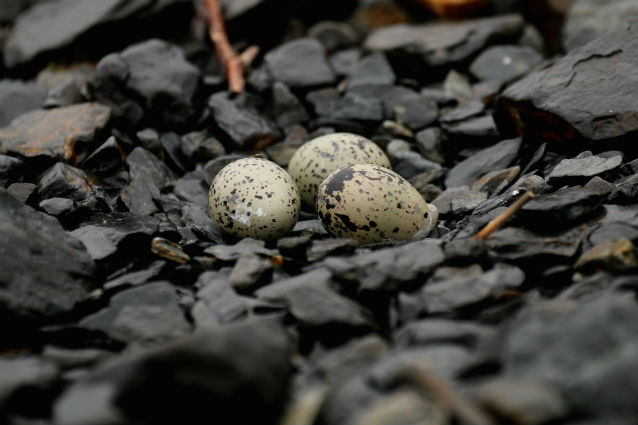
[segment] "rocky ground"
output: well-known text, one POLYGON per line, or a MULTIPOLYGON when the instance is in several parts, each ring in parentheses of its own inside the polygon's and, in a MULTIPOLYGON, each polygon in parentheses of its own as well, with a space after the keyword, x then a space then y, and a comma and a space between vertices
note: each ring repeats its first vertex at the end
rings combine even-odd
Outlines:
POLYGON ((1 67, 0 108, 0 423, 17 425, 222 424, 335 425, 480 424, 554 425, 635 424, 638 418, 638 6, 634 1, 575 0, 561 33, 546 33, 529 2, 491 0, 475 17, 458 21, 437 20, 410 1, 223 1, 231 42, 240 51, 256 43, 262 51, 247 71, 247 92, 230 96, 205 28, 201 6, 188 0, 3 0, 0 10, 1 67), (258 153, 285 167, 298 147, 315 136, 344 130, 367 136, 384 149, 396 170, 441 212, 438 225, 428 239, 393 245, 356 246, 352 240, 330 237, 312 211, 304 211, 292 232, 276 241, 230 240, 217 229, 208 214, 207 191, 216 172, 233 160, 258 153), (536 195, 507 224, 482 241, 470 237, 529 190, 536 195))

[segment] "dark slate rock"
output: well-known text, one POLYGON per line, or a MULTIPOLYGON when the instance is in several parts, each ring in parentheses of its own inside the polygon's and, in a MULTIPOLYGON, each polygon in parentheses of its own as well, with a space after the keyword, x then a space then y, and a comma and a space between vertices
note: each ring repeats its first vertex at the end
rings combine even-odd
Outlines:
POLYGON ((18 158, 13 157, 5 155, 0 155, 0 186, 2 186, 15 177, 20 170, 24 162, 18 158))
POLYGON ((0 22, 6 23, 11 22, 24 10, 31 6, 34 2, 34 0, 7 0, 3 3, 3 7, 0 13, 0 22))
POLYGON ((395 119, 411 130, 416 131, 420 130, 432 124, 437 120, 439 111, 436 102, 425 96, 421 95, 420 96, 406 99, 394 106, 395 119))
POLYGON ((608 241, 614 241, 624 236, 635 243, 638 243, 638 228, 627 223, 621 222, 610 222, 612 223, 603 224, 595 230, 591 232, 588 238, 588 242, 593 245, 608 241))
POLYGON ((293 350, 286 331, 279 325, 262 321, 247 321, 202 331, 196 334, 159 347, 145 349, 134 354, 127 354, 116 360, 101 366, 67 388, 55 404, 53 415, 55 423, 62 425, 97 423, 176 423, 182 421, 192 424, 208 423, 212 414, 225 418, 231 417, 239 423, 255 423, 275 425, 284 401, 291 371, 290 358, 293 350))
POLYGON ((351 26, 346 23, 331 21, 321 21, 309 28, 307 35, 310 37, 318 39, 324 47, 327 52, 332 52, 349 47, 356 43, 357 39, 357 35, 351 26))
POLYGON ((0 80, 0 128, 4 127, 9 125, 13 119, 25 113, 41 108, 47 95, 47 90, 35 83, 27 83, 17 80, 0 80))
POLYGON ((54 198, 49 198, 42 201, 38 204, 40 208, 50 215, 60 218, 70 214, 76 210, 76 204, 72 199, 53 197, 54 198))
POLYGON ((511 185, 518 176, 520 172, 520 166, 516 165, 516 166, 501 170, 496 170, 488 173, 476 181, 471 187, 472 190, 486 192, 490 195, 498 195, 506 188, 511 185))
POLYGON ((374 99, 368 96, 362 96, 349 90, 336 104, 334 110, 331 111, 330 117, 334 119, 340 119, 364 121, 381 121, 384 117, 383 105, 378 99, 374 99))
POLYGON ((98 63, 95 74, 89 79, 89 92, 94 99, 111 107, 114 116, 135 125, 140 123, 145 119, 162 127, 177 127, 185 125, 193 119, 196 112, 195 95, 199 87, 201 78, 200 71, 185 59, 183 52, 179 47, 157 39, 153 39, 127 47, 121 52, 107 55, 98 63))
POLYGON ((306 251, 306 259, 310 262, 314 262, 329 256, 348 255, 352 254, 357 243, 354 240, 345 238, 329 238, 325 239, 317 240, 312 241, 311 246, 306 251))
POLYGON ((433 314, 447 312, 497 297, 506 291, 520 286, 525 278, 524 271, 514 266, 497 264, 491 270, 484 272, 480 266, 475 265, 464 268, 452 269, 439 269, 423 288, 421 294, 426 313, 433 314))
POLYGON ((395 162, 394 167, 394 171, 406 179, 411 179, 424 173, 435 172, 442 169, 441 168, 440 164, 426 159, 417 152, 409 151, 403 151, 396 154, 393 159, 395 162))
POLYGON ((564 159, 559 163, 554 168, 548 176, 548 183, 555 185, 559 185, 589 178, 615 169, 621 165, 623 159, 622 155, 617 155, 607 158, 592 155, 586 157, 570 159, 564 159))
POLYGON ((132 271, 133 272, 123 274, 108 280, 102 287, 106 290, 110 290, 124 286, 138 286, 156 279, 160 274, 162 270, 166 265, 165 261, 159 260, 154 262, 142 270, 132 271))
POLYGON ((395 114, 395 108, 403 102, 418 97, 418 93, 413 90, 403 86, 395 85, 361 85, 350 88, 347 93, 356 97, 379 101, 382 103, 384 116, 388 119, 392 119, 395 114))
POLYGON ((37 189, 36 185, 32 183, 13 183, 7 188, 7 192, 10 194, 22 204, 29 204, 35 197, 35 193, 37 189))
POLYGON ((449 124, 443 124, 443 127, 446 132, 448 137, 455 145, 462 146, 468 146, 472 140, 477 144, 487 144, 496 142, 500 138, 500 133, 492 116, 490 115, 484 115, 449 124))
POLYGON ((323 261, 325 265, 337 278, 357 283, 360 291, 393 291, 414 281, 421 276, 428 274, 444 261, 444 256, 439 242, 435 240, 422 240, 395 247, 382 249, 373 252, 357 254, 350 257, 330 257, 323 261))
POLYGON ((71 311, 74 305, 85 298, 92 285, 93 263, 80 243, 65 232, 55 218, 39 213, 28 207, 22 205, 5 190, 0 188, 0 238, 0 267, 3 271, 0 277, 0 304, 5 314, 36 317, 49 317, 71 311))
POLYGON ((164 160, 164 151, 160 139, 160 135, 158 131, 152 128, 146 128, 135 133, 140 146, 157 156, 160 159, 164 160))
POLYGON ((612 2, 601 0, 578 0, 573 2, 568 12, 562 33, 562 44, 566 51, 570 52, 585 45, 591 41, 597 38, 624 26, 632 20, 638 17, 638 5, 634 2, 630 0, 617 0, 612 2))
POLYGON ((311 91, 307 94, 305 99, 312 107, 315 113, 320 116, 331 116, 340 98, 340 95, 338 90, 334 88, 327 88, 311 91))
POLYGON ((440 215, 461 215, 472 211, 484 201, 487 199, 487 193, 475 191, 464 185, 447 189, 438 196, 431 203, 436 206, 440 215))
POLYGON ((329 59, 330 64, 335 73, 339 76, 347 76, 358 62, 362 55, 362 51, 358 48, 354 47, 349 49, 341 50, 331 55, 329 59))
POLYGON ((638 197, 638 173, 633 175, 625 177, 615 182, 616 189, 613 193, 609 195, 609 201, 616 203, 628 203, 635 202, 638 197))
POLYGON ((159 210, 153 201, 160 198, 160 190, 164 188, 172 178, 173 174, 164 163, 152 154, 143 148, 137 146, 128 156, 126 162, 128 166, 131 180, 128 186, 123 189, 121 195, 122 200, 126 205, 130 211, 138 214, 149 215, 159 210))
POLYGON ((112 213, 107 215, 97 216, 70 233, 82 243, 93 260, 101 261, 116 253, 120 248, 128 255, 141 245, 148 251, 150 243, 151 236, 159 230, 159 220, 153 217, 128 213, 112 213))
POLYGON ((185 156, 181 148, 182 144, 180 135, 173 132, 169 132, 161 135, 160 140, 163 150, 165 163, 169 165, 176 172, 181 175, 192 169, 194 166, 193 162, 185 156))
POLYGON ((480 403, 492 412, 510 418, 520 424, 531 425, 546 423, 563 418, 570 412, 561 393, 555 388, 534 378, 517 378, 499 377, 480 384, 476 390, 476 396, 480 403))
POLYGON ((21 415, 46 414, 48 398, 45 392, 52 391, 60 379, 58 367, 52 362, 33 356, 12 357, 0 359, 0 375, 2 379, 0 386, 0 410, 4 413, 11 413, 21 415))
POLYGON ((227 281, 239 292, 245 292, 255 288, 257 285, 262 284, 272 275, 273 265, 268 259, 251 252, 246 252, 239 257, 227 281))
POLYGON ((396 77, 391 67, 383 53, 374 53, 364 57, 354 64, 348 75, 348 87, 354 87, 358 85, 392 85, 396 77))
POLYGON ((440 117, 440 122, 442 123, 449 124, 460 121, 466 120, 466 119, 482 115, 485 110, 485 104, 481 100, 471 99, 463 102, 451 109, 440 117))
POLYGON ((418 25, 409 25, 403 24, 390 26, 373 31, 366 40, 364 45, 368 49, 374 51, 383 51, 391 55, 401 56, 409 58, 411 63, 415 64, 422 69, 437 67, 448 68, 467 60, 491 43, 511 39, 515 39, 522 30, 524 22, 520 15, 503 15, 493 17, 454 22, 434 22, 418 25))
POLYGON ((590 142, 595 146, 605 148, 605 142, 617 141, 633 143, 638 133, 638 85, 633 71, 638 65, 638 22, 621 27, 560 59, 551 67, 530 74, 507 88, 500 98, 496 116, 498 125, 506 131, 513 126, 530 139, 550 140, 565 144, 565 148, 572 150, 582 150, 583 143, 590 142))
POLYGON ((607 194, 598 190, 575 186, 563 188, 555 192, 541 195, 536 197, 525 204, 518 214, 517 219, 527 227, 540 230, 547 229, 568 228, 573 226, 583 219, 589 216, 601 206, 607 194))
POLYGON ((206 248, 204 252, 222 261, 236 261, 243 253, 251 253, 269 256, 277 255, 277 251, 272 249, 266 248, 264 241, 252 239, 253 238, 242 238, 240 241, 233 245, 217 245, 206 248))
POLYGON ((475 348, 483 341, 495 336, 496 331, 493 327, 466 321, 457 321, 446 319, 431 318, 412 322, 403 327, 396 333, 395 340, 398 347, 409 347, 442 344, 457 344, 465 346, 469 348, 475 348))
POLYGON ((89 171, 96 176, 108 178, 113 173, 124 165, 124 153, 120 145, 115 138, 116 137, 111 136, 90 155, 82 162, 82 169, 89 171))
POLYGON ((205 162, 224 155, 226 152, 224 147, 219 140, 206 131, 201 131, 197 132, 190 132, 181 137, 181 151, 190 161, 197 162, 205 162))
POLYGON ((49 171, 43 175, 38 184, 37 196, 42 200, 55 197, 66 198, 77 201, 81 201, 88 197, 94 188, 96 182, 82 170, 61 162, 57 162, 49 171))
POLYGON ((557 234, 551 237, 547 237, 519 228, 513 227, 509 227, 492 233, 487 240, 487 244, 489 248, 494 254, 494 258, 504 260, 522 260, 541 259, 554 261, 559 260, 563 261, 567 258, 573 258, 576 254, 583 238, 583 227, 576 227, 568 231, 557 234))
POLYGON ((638 329, 638 323, 635 319, 638 314, 638 309, 632 296, 618 294, 609 294, 591 298, 587 301, 576 305, 572 303, 542 306, 524 313, 516 320, 510 331, 505 344, 506 373, 510 376, 529 377, 547 382, 560 390, 575 413, 599 415, 608 418, 625 418, 630 423, 635 416, 638 401, 635 396, 638 392, 638 369, 635 362, 638 357, 638 344, 635 339, 638 329))
POLYGON ((542 61, 543 57, 534 49, 527 46, 504 45, 490 47, 481 53, 472 63, 469 69, 473 76, 480 80, 496 80, 508 82, 520 77, 526 74, 542 61))
POLYGON ((205 187, 200 178, 184 177, 173 182, 173 192, 177 197, 186 201, 197 205, 203 208, 208 208, 208 188, 205 187))
POLYGON ((443 147, 443 133, 440 128, 432 127, 420 131, 415 135, 418 149, 424 158, 441 164, 445 163, 445 155, 443 147))
POLYGON ((221 169, 230 163, 236 160, 247 157, 247 155, 232 153, 233 154, 224 155, 215 159, 208 161, 205 165, 203 171, 204 171, 205 183, 209 188, 214 178, 221 169))
POLYGON ((491 171, 499 170, 505 168, 510 165, 517 156, 519 150, 521 145, 521 138, 505 140, 480 151, 454 166, 449 172, 445 182, 446 187, 451 188, 464 185, 472 185, 477 179, 491 171))
POLYGON ((272 108, 270 112, 278 126, 281 128, 286 128, 292 125, 307 122, 309 119, 308 113, 303 105, 284 83, 277 81, 272 85, 272 108))
MULTIPOLYGON (((258 290, 256 294, 262 300, 273 302, 282 302, 296 319, 306 327, 317 328, 334 326, 338 329, 348 328, 353 329, 372 329, 373 325, 367 313, 360 305, 330 289, 332 282, 332 273, 325 269, 319 269, 287 279, 278 281, 258 290)), ((331 339, 340 337, 336 335, 328 335, 331 339)))
POLYGON ((243 94, 233 99, 225 92, 220 92, 211 96, 208 102, 208 106, 212 112, 216 125, 220 127, 233 142, 243 149, 258 149, 263 148, 271 144, 280 137, 280 135, 274 124, 260 114, 254 105, 255 99, 249 95, 243 94))
POLYGON ((265 57, 265 61, 267 68, 272 76, 276 81, 280 81, 292 88, 309 88, 315 86, 331 84, 335 82, 335 76, 326 59, 324 49, 320 42, 315 39, 309 38, 301 38, 286 43, 267 53, 265 57))
POLYGON ((189 332, 190 328, 179 305, 179 299, 174 287, 166 282, 156 282, 122 291, 112 297, 107 307, 80 320, 79 326, 89 329, 101 330, 114 339, 125 342, 153 342, 166 340, 180 336, 189 332))
POLYGON ((85 103, 67 107, 36 111, 25 114, 14 120, 11 125, 0 130, 0 153, 11 153, 29 157, 45 156, 54 158, 74 164, 80 161, 96 147, 98 134, 107 124, 110 118, 110 111, 107 107, 94 103, 85 103))

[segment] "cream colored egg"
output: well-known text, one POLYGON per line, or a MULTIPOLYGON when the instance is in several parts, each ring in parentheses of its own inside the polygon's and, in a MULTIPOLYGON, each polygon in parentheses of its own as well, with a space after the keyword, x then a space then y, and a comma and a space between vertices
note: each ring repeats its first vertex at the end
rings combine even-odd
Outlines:
POLYGON ((250 237, 263 240, 276 239, 288 233, 295 225, 299 216, 300 200, 295 183, 286 171, 271 161, 257 158, 245 158, 233 162, 225 166, 215 177, 209 191, 209 200, 210 214, 216 224, 222 231, 237 237, 250 237))
POLYGON ((335 133, 316 138, 302 145, 295 153, 289 163, 288 171, 295 181, 303 202, 310 207, 314 206, 318 186, 331 172, 345 165, 362 163, 376 164, 390 169, 390 162, 388 158, 380 147, 365 137, 349 133, 335 133))
POLYGON ((340 168, 332 173, 319 185, 316 202, 316 209, 326 229, 334 236, 351 238, 363 243, 410 240, 416 236, 425 237, 435 225, 438 218, 438 212, 435 206, 427 204, 418 191, 403 178, 394 172, 378 165, 368 164, 356 164, 340 168))

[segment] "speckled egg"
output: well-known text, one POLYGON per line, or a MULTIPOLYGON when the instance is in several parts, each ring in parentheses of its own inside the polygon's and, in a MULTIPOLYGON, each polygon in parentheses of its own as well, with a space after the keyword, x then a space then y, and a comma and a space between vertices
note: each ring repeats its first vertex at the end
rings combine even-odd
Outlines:
POLYGON ((359 135, 348 133, 335 133, 316 138, 302 145, 295 153, 289 163, 288 171, 295 181, 303 202, 310 207, 314 206, 318 186, 331 172, 345 165, 363 163, 376 164, 390 169, 390 161, 381 148, 371 141, 359 135))
POLYGON ((435 206, 427 204, 418 191, 403 178, 394 172, 378 165, 368 164, 356 164, 340 168, 332 173, 319 185, 316 202, 316 209, 326 229, 335 236, 351 238, 363 243, 410 240, 415 237, 424 237, 432 230, 438 218, 438 212, 435 206))
POLYGON ((225 232, 236 237, 250 237, 263 240, 272 240, 287 234, 294 226, 299 216, 300 200, 296 185, 288 173, 282 168, 270 161, 258 158, 245 158, 233 162, 225 166, 215 177, 209 191, 209 204, 211 216, 218 227, 225 232))

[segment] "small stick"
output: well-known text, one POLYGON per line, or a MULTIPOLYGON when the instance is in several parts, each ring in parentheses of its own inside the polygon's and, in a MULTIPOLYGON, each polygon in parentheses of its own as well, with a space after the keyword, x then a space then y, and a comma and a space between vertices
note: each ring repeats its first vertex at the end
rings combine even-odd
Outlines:
POLYGON ((478 233, 471 238, 474 239, 485 239, 492 233, 499 228, 521 208, 521 207, 535 196, 532 192, 528 191, 504 211, 492 220, 482 229, 478 233))
POLYGON ((245 83, 243 75, 244 66, 241 60, 231 46, 227 35, 224 21, 220 5, 218 0, 203 0, 203 4, 207 12, 208 28, 209 36, 215 47, 218 59, 224 67, 229 86, 229 91, 236 93, 240 93, 244 91, 245 83))

